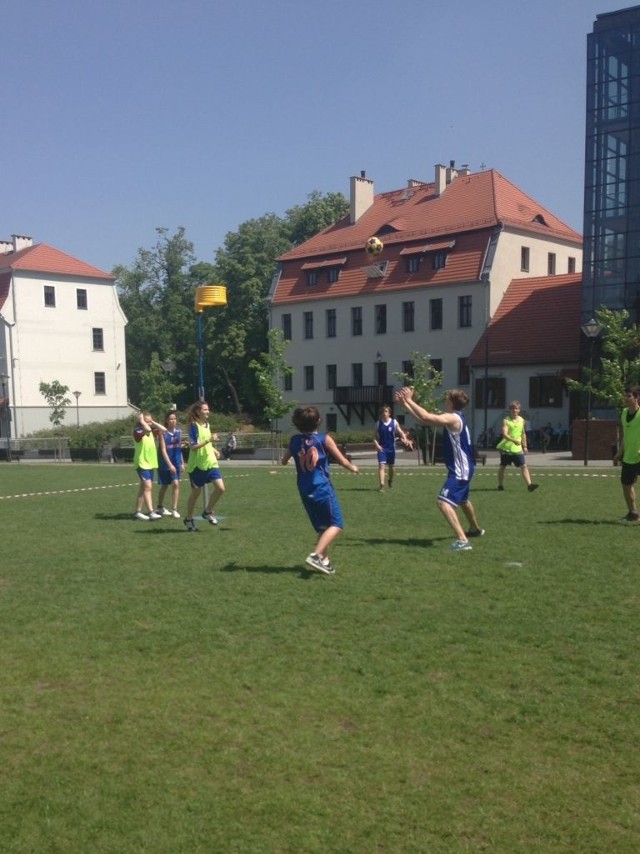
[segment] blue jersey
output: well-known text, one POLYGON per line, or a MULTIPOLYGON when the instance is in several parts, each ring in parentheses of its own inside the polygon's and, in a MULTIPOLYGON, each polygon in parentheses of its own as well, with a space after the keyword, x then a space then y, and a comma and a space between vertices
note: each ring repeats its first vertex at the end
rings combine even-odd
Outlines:
MULTIPOLYGON (((177 470, 182 470, 183 464, 181 430, 177 428, 170 432, 168 429, 161 437, 161 441, 164 441, 166 450, 170 461, 177 470)), ((159 453, 159 467, 160 471, 168 471, 168 467, 163 455, 159 453)))
POLYGON ((395 449, 395 442, 397 426, 397 423, 395 419, 391 418, 388 423, 386 423, 380 419, 376 425, 376 437, 379 444, 385 452, 393 452, 395 449))
POLYGON ((458 433, 448 427, 443 430, 443 456, 449 475, 463 481, 470 481, 473 477, 475 466, 475 460, 469 430, 465 418, 461 412, 455 412, 461 422, 461 428, 458 433))
POLYGON ((297 474, 297 484, 301 495, 317 500, 324 498, 333 491, 329 475, 329 460, 325 442, 326 434, 312 433, 297 434, 292 437, 289 444, 289 450, 295 462, 297 474))

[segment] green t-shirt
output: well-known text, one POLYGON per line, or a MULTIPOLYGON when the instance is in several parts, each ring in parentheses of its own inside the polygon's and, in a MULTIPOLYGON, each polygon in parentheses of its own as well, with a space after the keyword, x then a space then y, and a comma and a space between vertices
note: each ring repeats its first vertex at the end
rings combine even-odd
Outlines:
POLYGON ((207 444, 195 450, 191 448, 189 454, 187 465, 187 473, 193 472, 195 468, 205 471, 219 467, 217 457, 215 450, 210 442, 211 434, 209 426, 200 424, 196 422, 192 426, 190 432, 190 438, 193 443, 194 436, 194 426, 197 432, 197 441, 193 444, 199 444, 206 442, 207 444))
POLYGON ((629 412, 628 408, 624 408, 622 414, 621 421, 622 427, 624 452, 622 461, 628 464, 635 464, 640 463, 640 409, 636 411, 630 422, 627 418, 629 412))
POLYGON ((157 450, 154 436, 152 432, 145 432, 140 440, 135 444, 134 455, 134 467, 137 469, 152 470, 158 468, 158 461, 157 450))
POLYGON ((514 418, 508 416, 503 420, 506 422, 509 439, 502 438, 496 448, 507 453, 518 454, 523 453, 522 438, 525 427, 525 422, 522 416, 517 416, 514 418))

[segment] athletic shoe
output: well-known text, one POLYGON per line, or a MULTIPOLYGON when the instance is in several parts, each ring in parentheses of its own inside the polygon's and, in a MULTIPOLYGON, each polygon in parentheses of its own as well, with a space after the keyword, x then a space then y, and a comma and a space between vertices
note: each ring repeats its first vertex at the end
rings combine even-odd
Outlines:
POLYGON ((218 520, 215 514, 210 511, 205 510, 202 514, 202 518, 207 521, 208 521, 213 525, 218 525, 218 520))
POLYGON ((539 484, 534 484, 532 483, 528 485, 528 491, 531 492, 535 491, 539 486, 539 484))
POLYGON ((171 516, 172 512, 166 508, 162 507, 159 506, 156 511, 156 512, 162 516, 171 516))
POLYGON ((155 511, 153 511, 148 515, 149 520, 157 520, 163 518, 162 514, 155 511))
POLYGON ((334 574, 335 570, 330 562, 327 558, 323 559, 317 553, 311 553, 306 559, 306 564, 316 571, 328 575, 334 574))
POLYGON ((621 521, 623 522, 638 523, 640 520, 640 513, 630 511, 621 521))
POLYGON ((192 518, 190 519, 184 518, 183 522, 186 527, 188 532, 197 532, 198 530, 192 518))
POLYGON ((461 551, 472 550, 471 544, 467 541, 458 540, 452 544, 449 548, 452 551, 461 551))
POLYGON ((149 515, 147 515, 139 511, 135 513, 134 514, 134 518, 138 520, 150 521, 149 520, 149 515))
POLYGON ((176 510, 172 510, 170 514, 172 517, 177 519, 181 518, 181 514, 176 510))
POLYGON ((498 485, 497 490, 500 491, 504 491, 504 486, 502 485, 498 485))
POLYGON ((466 532, 466 536, 469 537, 480 537, 485 535, 485 530, 480 528, 479 529, 473 530, 469 530, 466 532))

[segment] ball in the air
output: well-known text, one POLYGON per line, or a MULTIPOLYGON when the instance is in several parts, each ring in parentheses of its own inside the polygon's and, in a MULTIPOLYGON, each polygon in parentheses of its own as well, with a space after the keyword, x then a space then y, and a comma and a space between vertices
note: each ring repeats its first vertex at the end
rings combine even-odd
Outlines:
POLYGON ((365 245, 365 249, 368 255, 372 257, 376 257, 383 251, 384 245, 378 237, 374 236, 368 239, 365 245))

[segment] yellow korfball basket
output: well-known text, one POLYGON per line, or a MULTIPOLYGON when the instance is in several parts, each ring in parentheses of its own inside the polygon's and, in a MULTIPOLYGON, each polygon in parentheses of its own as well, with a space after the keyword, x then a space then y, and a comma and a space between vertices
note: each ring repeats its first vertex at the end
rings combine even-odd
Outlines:
POLYGON ((220 285, 205 285, 197 288, 195 294, 195 312, 202 313, 206 308, 227 305, 227 290, 226 286, 220 285))

